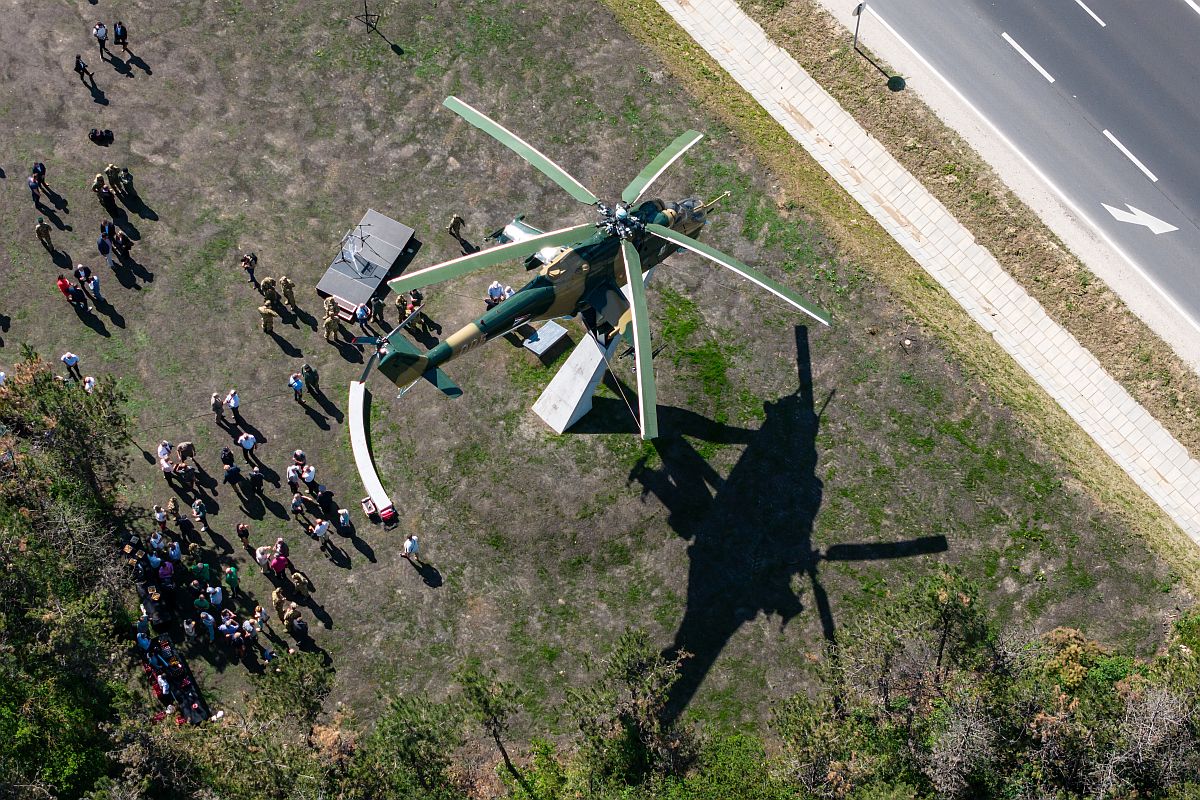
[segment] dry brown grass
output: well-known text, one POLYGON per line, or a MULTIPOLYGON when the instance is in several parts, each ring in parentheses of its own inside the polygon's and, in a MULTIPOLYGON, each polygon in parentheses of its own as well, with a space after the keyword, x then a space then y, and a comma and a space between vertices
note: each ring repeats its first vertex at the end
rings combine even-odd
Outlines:
MULTIPOLYGON (((791 2, 776 10, 746 3, 747 11, 874 136, 923 182, 1052 316, 1088 348, 1123 386, 1193 452, 1200 443, 1200 380, 1002 184, 988 165, 914 96, 891 94, 850 47, 838 23, 811 2, 791 2)), ((1200 590, 1200 557, 1194 544, 1014 361, 947 295, 785 131, 652 0, 603 0, 624 26, 657 51, 681 83, 739 136, 778 179, 782 203, 790 201, 817 219, 847 258, 868 266, 921 323, 930 330, 1062 457, 1076 477, 1103 506, 1114 511, 1170 561, 1194 591, 1200 590)))

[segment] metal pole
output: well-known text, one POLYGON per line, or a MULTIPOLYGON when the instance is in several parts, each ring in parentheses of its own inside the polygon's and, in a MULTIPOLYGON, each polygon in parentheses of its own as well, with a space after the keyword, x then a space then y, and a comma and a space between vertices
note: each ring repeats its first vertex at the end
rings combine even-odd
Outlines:
POLYGON ((863 0, 863 2, 860 2, 853 13, 856 17, 856 24, 853 39, 853 47, 855 51, 858 51, 857 43, 859 34, 859 27, 861 23, 861 19, 866 10, 867 0, 863 0))

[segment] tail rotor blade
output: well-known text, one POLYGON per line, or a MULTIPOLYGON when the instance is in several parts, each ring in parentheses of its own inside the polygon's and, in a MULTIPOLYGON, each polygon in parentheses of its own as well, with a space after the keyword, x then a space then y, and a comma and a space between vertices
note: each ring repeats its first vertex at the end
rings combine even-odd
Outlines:
POLYGON ((622 201, 632 204, 637 201, 645 190, 676 160, 685 152, 703 138, 703 134, 693 130, 688 130, 677 138, 654 158, 625 189, 622 193, 622 201))
POLYGON ((648 313, 641 262, 636 248, 627 240, 622 240, 621 244, 630 288, 633 333, 641 434, 643 439, 650 440, 658 437, 656 386, 654 377, 648 313))
POLYGON ((524 159, 580 202, 590 205, 598 204, 598 198, 578 181, 548 157, 491 118, 452 95, 444 100, 443 105, 453 111, 469 123, 488 134, 524 159))
POLYGON ((830 325, 830 315, 806 298, 735 259, 709 246, 683 234, 661 225, 650 223, 645 226, 646 230, 659 237, 675 243, 712 261, 738 274, 772 293, 825 325, 830 325))
POLYGON ((546 247, 566 245, 579 242, 587 234, 595 231, 595 224, 585 224, 549 232, 517 242, 513 242, 484 250, 406 274, 389 281, 390 288, 397 294, 461 276, 474 271, 528 255, 546 247))

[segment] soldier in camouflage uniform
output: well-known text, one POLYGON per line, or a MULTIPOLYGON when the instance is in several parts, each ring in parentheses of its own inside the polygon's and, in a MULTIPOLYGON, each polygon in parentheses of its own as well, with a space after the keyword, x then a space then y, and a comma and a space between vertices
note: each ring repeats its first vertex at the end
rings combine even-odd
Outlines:
POLYGON ((294 294, 295 283, 285 275, 281 275, 278 281, 279 288, 287 306, 294 310, 296 306, 294 294))
POLYGON ((276 280, 269 276, 263 278, 260 283, 260 291, 266 301, 267 305, 278 305, 280 300, 278 292, 276 288, 276 280))
POLYGON ((269 305, 264 305, 257 308, 261 316, 261 320, 262 330, 267 333, 273 333, 273 328, 274 320, 279 318, 279 314, 274 311, 269 305))
POLYGON ((339 312, 339 307, 336 299, 332 297, 326 297, 324 301, 324 307, 326 316, 336 316, 339 312))
POLYGON ((340 334, 340 322, 336 314, 327 314, 322 321, 322 327, 324 338, 328 341, 332 341, 340 334))

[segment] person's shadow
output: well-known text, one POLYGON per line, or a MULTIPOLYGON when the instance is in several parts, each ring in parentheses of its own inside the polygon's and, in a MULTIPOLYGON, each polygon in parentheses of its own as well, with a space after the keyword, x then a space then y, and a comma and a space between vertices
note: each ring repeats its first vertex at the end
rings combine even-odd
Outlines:
MULTIPOLYGON (((795 574, 807 575, 824 639, 835 642, 836 628, 830 601, 817 575, 821 560, 884 559, 944 552, 949 548, 944 536, 930 536, 897 543, 835 545, 823 551, 812 543, 813 523, 823 498, 823 485, 816 473, 818 454, 815 443, 821 415, 815 408, 806 328, 796 327, 799 388, 795 394, 764 404, 765 419, 758 432, 731 428, 687 412, 663 408, 660 417, 663 436, 653 442, 662 466, 650 469, 644 457, 628 476, 660 500, 669 512, 668 522, 678 535, 690 541, 687 603, 669 654, 688 653, 664 716, 672 722, 687 706, 726 645, 742 625, 761 615, 777 616, 782 627, 803 611, 802 600, 792 587, 795 574), (724 479, 716 472, 684 436, 708 441, 745 443, 745 451, 724 479)), ((834 397, 831 391, 821 409, 834 397)))
POLYGON ((302 351, 286 339, 273 330, 267 333, 287 356, 297 358, 302 356, 302 351))

